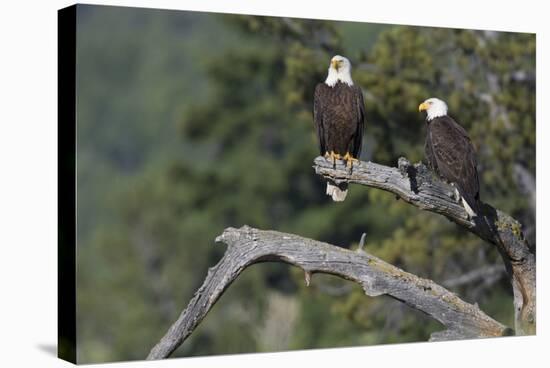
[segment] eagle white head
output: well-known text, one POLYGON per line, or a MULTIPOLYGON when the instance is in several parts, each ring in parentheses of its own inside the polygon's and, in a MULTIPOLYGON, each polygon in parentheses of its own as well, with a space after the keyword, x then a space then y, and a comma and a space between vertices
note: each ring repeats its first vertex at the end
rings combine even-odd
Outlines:
POLYGON ((429 121, 437 117, 443 116, 447 115, 448 108, 445 102, 437 98, 429 98, 419 105, 419 111, 426 111, 427 115, 427 120, 429 121))
POLYGON ((326 84, 332 87, 339 81, 345 83, 349 86, 353 86, 353 81, 351 77, 351 64, 349 60, 345 57, 339 55, 335 55, 331 60, 330 65, 328 71, 328 75, 325 81, 326 84))

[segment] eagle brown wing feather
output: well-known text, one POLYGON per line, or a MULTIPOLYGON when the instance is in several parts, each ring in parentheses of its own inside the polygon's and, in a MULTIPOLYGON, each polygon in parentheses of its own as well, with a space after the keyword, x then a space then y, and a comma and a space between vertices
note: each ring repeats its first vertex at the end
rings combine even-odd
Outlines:
POLYGON ((321 97, 323 85, 324 84, 320 83, 315 87, 314 98, 313 112, 314 118, 314 123, 317 133, 319 143, 320 155, 324 155, 326 151, 325 136, 324 128, 323 123, 323 115, 321 111, 321 97))
POLYGON ((475 206, 479 196, 479 182, 477 170, 477 164, 475 152, 473 145, 465 130, 451 118, 446 116, 433 119, 428 125, 428 135, 426 145, 426 155, 430 165, 440 176, 448 181, 456 184, 461 194, 471 206, 475 206))
POLYGON ((333 151, 343 156, 348 152, 357 159, 360 154, 364 127, 364 106, 363 97, 361 89, 355 86, 349 86, 339 81, 333 88, 323 83, 319 83, 316 87, 314 95, 314 104, 313 108, 314 122, 319 141, 320 154, 323 155, 328 151, 333 151))
POLYGON ((361 152, 364 126, 365 108, 362 90, 358 87, 354 87, 356 105, 357 109, 357 127, 353 141, 353 145, 350 152, 354 158, 358 158, 361 152))

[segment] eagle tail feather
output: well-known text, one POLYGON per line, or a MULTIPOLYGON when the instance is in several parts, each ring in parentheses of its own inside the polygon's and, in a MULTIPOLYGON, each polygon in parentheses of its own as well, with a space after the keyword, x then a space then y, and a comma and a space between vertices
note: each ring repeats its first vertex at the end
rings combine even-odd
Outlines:
POLYGON ((477 214, 474 210, 468 203, 463 196, 462 198, 461 196, 461 200, 464 208, 470 217, 471 218, 476 217, 477 215, 477 214))
POLYGON ((462 205, 470 218, 476 217, 479 210, 479 193, 475 196, 469 195, 463 191, 459 190, 455 187, 456 194, 459 201, 462 205))
POLYGON ((336 185, 332 183, 328 182, 327 183, 326 194, 332 197, 333 201, 337 202, 341 202, 344 201, 347 195, 348 190, 347 189, 347 183, 343 183, 339 185, 336 185))

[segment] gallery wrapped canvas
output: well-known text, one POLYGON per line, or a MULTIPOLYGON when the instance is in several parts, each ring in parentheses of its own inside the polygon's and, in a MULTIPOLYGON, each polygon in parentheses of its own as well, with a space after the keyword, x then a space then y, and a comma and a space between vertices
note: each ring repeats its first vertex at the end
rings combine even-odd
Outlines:
POLYGON ((88 363, 464 339, 536 334, 535 121, 535 34, 353 22, 88 5, 74 5, 59 11, 59 357, 77 363, 88 363))

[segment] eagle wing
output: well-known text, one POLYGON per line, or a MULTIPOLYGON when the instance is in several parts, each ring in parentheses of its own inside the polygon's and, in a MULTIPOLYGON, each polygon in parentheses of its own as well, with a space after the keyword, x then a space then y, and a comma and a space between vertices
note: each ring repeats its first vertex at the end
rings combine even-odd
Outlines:
POLYGON ((439 173, 438 166, 437 168, 437 163, 433 150, 433 145, 431 139, 431 135, 430 128, 428 128, 428 132, 426 137, 425 146, 425 153, 428 165, 432 170, 438 173, 439 173))
POLYGON ((357 109, 357 125, 355 134, 353 139, 353 143, 351 149, 351 153, 354 158, 359 158, 361 151, 363 135, 364 126, 365 108, 363 94, 361 88, 355 86, 354 88, 356 109, 357 109))
POLYGON ((324 130, 323 121, 323 114, 321 110, 322 108, 321 98, 322 90, 324 87, 324 83, 320 83, 315 87, 314 98, 313 110, 314 120, 314 124, 317 132, 319 143, 320 155, 323 156, 326 151, 326 146, 324 130))
POLYGON ((430 162, 430 166, 441 176, 445 179, 456 184, 461 193, 466 199, 470 205, 475 205, 475 200, 479 199, 479 182, 477 170, 477 163, 474 148, 465 130, 452 119, 448 116, 432 119, 429 125, 429 134, 427 141, 426 153, 430 162))

